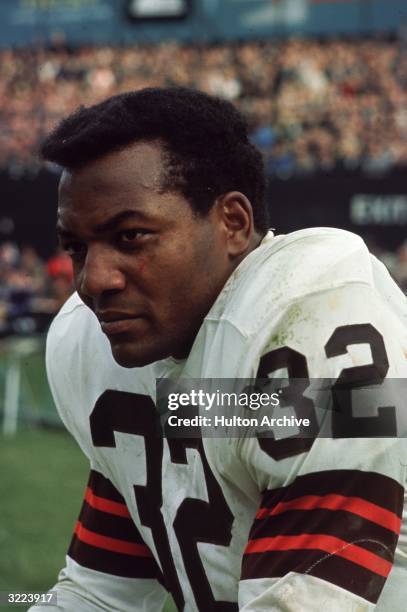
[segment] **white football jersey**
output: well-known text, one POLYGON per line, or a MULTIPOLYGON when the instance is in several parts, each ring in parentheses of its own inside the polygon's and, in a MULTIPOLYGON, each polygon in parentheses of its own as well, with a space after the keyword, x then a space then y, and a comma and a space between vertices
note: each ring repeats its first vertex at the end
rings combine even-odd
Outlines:
POLYGON ((70 612, 125 611, 159 612, 169 590, 179 609, 188 612, 308 612, 323 609, 327 612, 404 611, 407 594, 407 505, 405 497, 407 445, 391 428, 396 415, 391 404, 358 417, 356 400, 349 406, 358 432, 368 418, 372 432, 390 422, 390 437, 342 437, 341 421, 332 416, 333 438, 304 438, 301 432, 285 438, 237 437, 168 438, 160 436, 160 416, 156 406, 155 378, 190 379, 231 379, 262 378, 311 379, 351 380, 360 382, 407 378, 407 323, 406 300, 381 263, 369 254, 362 240, 349 232, 319 227, 276 237, 270 232, 233 273, 203 322, 188 358, 180 362, 170 358, 143 368, 123 369, 113 359, 109 344, 95 316, 76 295, 68 300, 52 324, 47 343, 47 370, 54 399, 63 421, 91 462, 91 475, 66 562, 57 582, 58 609, 70 612))

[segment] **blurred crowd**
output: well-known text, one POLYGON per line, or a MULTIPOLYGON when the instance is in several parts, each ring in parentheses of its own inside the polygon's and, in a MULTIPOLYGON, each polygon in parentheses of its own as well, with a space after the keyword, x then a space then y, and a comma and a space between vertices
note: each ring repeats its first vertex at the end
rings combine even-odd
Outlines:
POLYGON ((72 267, 70 258, 63 252, 57 252, 45 262, 31 246, 25 246, 20 249, 14 241, 5 241, 0 246, 0 338, 14 334, 29 334, 45 332, 53 317, 72 292, 72 267))
POLYGON ((379 39, 322 41, 293 39, 282 41, 252 42, 184 46, 173 42, 159 45, 138 45, 120 48, 106 47, 71 49, 62 44, 46 49, 5 50, 0 52, 0 165, 16 177, 27 172, 35 174, 42 166, 36 155, 39 142, 59 119, 81 105, 89 105, 115 93, 150 86, 182 85, 195 87, 231 100, 249 117, 252 140, 263 150, 269 175, 284 178, 320 171, 330 173, 333 169, 358 170, 372 174, 382 174, 395 167, 407 165, 407 50, 404 41, 379 39))

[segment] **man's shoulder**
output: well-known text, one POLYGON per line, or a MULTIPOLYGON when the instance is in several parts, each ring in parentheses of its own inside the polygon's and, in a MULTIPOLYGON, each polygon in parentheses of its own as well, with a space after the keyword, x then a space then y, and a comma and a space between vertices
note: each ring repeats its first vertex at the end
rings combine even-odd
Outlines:
POLYGON ((91 321, 94 317, 93 313, 85 305, 76 292, 74 292, 63 305, 55 317, 51 325, 49 332, 51 334, 57 333, 57 331, 71 324, 80 325, 85 325, 91 321))
POLYGON ((53 320, 50 331, 54 331, 55 328, 74 319, 78 322, 88 320, 94 317, 89 308, 87 308, 75 291, 65 302, 53 320))
POLYGON ((242 331, 245 335, 250 334, 252 326, 257 327, 256 320, 266 318, 273 312, 280 311, 290 304, 304 300, 307 296, 344 286, 353 286, 357 284, 373 286, 371 255, 362 239, 358 236, 349 232, 332 228, 311 228, 279 236, 267 235, 258 248, 251 252, 231 276, 220 298, 209 314, 209 318, 227 320, 242 331))
MULTIPOLYGON (((103 381, 102 386, 109 383, 113 384, 115 379, 134 380, 133 369, 124 368, 115 362, 108 339, 102 331, 99 321, 92 311, 83 303, 79 296, 75 293, 66 301, 53 321, 48 332, 46 357, 48 373, 53 372, 59 373, 65 368, 80 381, 87 384, 91 381, 103 381)), ((147 367, 137 368, 137 378, 141 378, 142 373, 149 369, 147 367)))
POLYGON ((52 323, 47 339, 46 362, 48 377, 56 406, 63 421, 88 456, 94 456, 95 452, 91 443, 90 416, 95 407, 96 403, 114 390, 136 394, 149 395, 154 389, 154 378, 150 367, 127 369, 122 367, 114 361, 108 340, 101 330, 98 320, 89 308, 74 293, 64 305, 52 323))
POLYGON ((55 396, 60 393, 64 396, 74 396, 80 389, 84 390, 84 381, 90 382, 94 380, 97 373, 103 373, 111 359, 108 343, 101 332, 97 319, 81 300, 77 294, 73 294, 62 307, 50 326, 47 338, 46 353, 46 362, 48 377, 55 396))
POLYGON ((263 281, 268 280, 267 285, 279 296, 287 300, 318 291, 323 291, 342 284, 353 282, 372 283, 371 256, 364 242, 360 236, 347 231, 334 228, 309 228, 276 237, 265 245, 264 252, 259 251, 259 260, 257 264, 257 270, 261 273, 263 281))
POLYGON ((48 332, 47 339, 47 360, 50 367, 55 366, 57 360, 59 368, 63 364, 72 363, 74 355, 76 360, 85 358, 87 354, 91 355, 96 353, 105 352, 108 348, 107 343, 101 332, 99 323, 93 313, 85 305, 75 292, 64 304, 54 319, 48 332))

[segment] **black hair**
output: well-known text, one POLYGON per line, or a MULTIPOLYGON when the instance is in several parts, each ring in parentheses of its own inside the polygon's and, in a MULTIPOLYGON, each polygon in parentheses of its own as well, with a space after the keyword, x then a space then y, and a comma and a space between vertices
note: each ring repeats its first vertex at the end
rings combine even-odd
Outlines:
POLYGON ((42 157, 68 169, 77 169, 98 158, 138 141, 160 141, 166 153, 166 169, 163 190, 179 191, 190 203, 193 210, 200 215, 207 214, 218 196, 233 190, 241 191, 252 203, 255 228, 263 234, 268 230, 267 210, 264 203, 265 181, 262 154, 249 142, 247 122, 231 103, 196 90, 178 87, 164 88, 149 88, 117 95, 87 108, 82 107, 63 120, 46 139, 41 148, 42 157))

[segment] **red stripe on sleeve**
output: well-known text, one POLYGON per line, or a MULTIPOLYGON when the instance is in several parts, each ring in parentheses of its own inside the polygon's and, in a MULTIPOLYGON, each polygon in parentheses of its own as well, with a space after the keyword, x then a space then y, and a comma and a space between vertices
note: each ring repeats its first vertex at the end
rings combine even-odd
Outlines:
POLYGON ((261 538, 254 540, 250 540, 245 550, 245 554, 261 553, 270 551, 300 550, 320 550, 332 555, 341 557, 359 565, 383 577, 387 577, 392 567, 392 563, 388 562, 377 555, 358 546, 335 537, 322 534, 304 534, 299 536, 280 536, 261 538))
POLYGON ((310 495, 303 496, 286 502, 280 502, 272 509, 264 508, 260 508, 256 515, 256 519, 263 519, 271 516, 280 514, 290 510, 302 510, 325 509, 336 511, 340 510, 350 512, 361 517, 377 524, 398 534, 401 527, 401 520, 396 514, 377 505, 358 497, 351 497, 335 494, 329 494, 324 496, 310 495))
POLYGON ((83 542, 92 546, 114 552, 140 557, 152 557, 151 552, 147 546, 140 544, 125 541, 98 534, 85 528, 80 521, 77 521, 75 529, 75 533, 78 539, 83 542))
POLYGON ((127 508, 126 504, 121 503, 109 500, 105 498, 95 495, 91 489, 87 486, 85 493, 85 499, 88 504, 97 510, 101 511, 118 516, 129 518, 132 518, 127 508))

